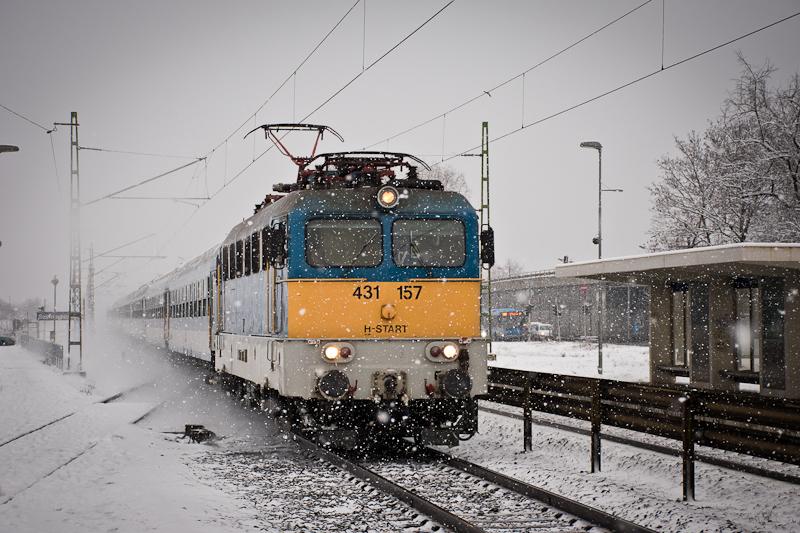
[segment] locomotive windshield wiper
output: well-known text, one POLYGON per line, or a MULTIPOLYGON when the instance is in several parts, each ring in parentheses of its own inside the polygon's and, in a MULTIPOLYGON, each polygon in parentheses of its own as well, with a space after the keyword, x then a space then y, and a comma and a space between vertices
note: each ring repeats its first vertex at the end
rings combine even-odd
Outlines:
POLYGON ((426 271, 430 277, 433 277, 433 273, 431 268, 424 263, 422 256, 414 240, 413 235, 413 231, 409 233, 409 241, 411 250, 413 254, 415 254, 420 263, 426 270, 426 271))
POLYGON ((376 231, 365 243, 359 251, 348 263, 342 275, 342 278, 346 278, 349 271, 353 268, 353 264, 363 253, 367 248, 374 240, 380 233, 380 231, 376 231))

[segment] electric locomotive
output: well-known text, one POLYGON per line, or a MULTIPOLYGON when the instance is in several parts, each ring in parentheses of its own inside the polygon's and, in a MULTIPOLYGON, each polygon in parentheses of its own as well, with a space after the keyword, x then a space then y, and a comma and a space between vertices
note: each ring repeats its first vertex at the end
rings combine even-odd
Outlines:
MULTIPOLYGON (((494 263, 490 229, 482 234, 474 207, 459 193, 445 191, 439 181, 420 179, 416 169, 427 164, 408 154, 381 152, 340 152, 293 159, 300 169, 295 183, 274 185, 277 195, 268 195, 252 216, 236 226, 221 244, 189 264, 120 301, 115 314, 123 319, 128 331, 165 344, 168 349, 209 361, 216 373, 241 392, 244 398, 278 414, 281 419, 327 444, 352 447, 372 431, 387 432, 423 443, 453 445, 477 431, 477 397, 487 393, 487 341, 480 332, 481 267, 494 263)), ((307 125, 268 125, 260 127, 289 156, 275 134, 279 130, 316 129, 319 137, 330 128, 307 125)))

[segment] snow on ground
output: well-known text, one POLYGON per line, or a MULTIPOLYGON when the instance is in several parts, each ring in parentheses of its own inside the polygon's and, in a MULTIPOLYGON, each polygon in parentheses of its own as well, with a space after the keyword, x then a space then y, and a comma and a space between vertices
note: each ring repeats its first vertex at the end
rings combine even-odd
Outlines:
POLYGON ((650 349, 646 346, 605 344, 603 350, 603 375, 599 376, 597 371, 598 363, 598 344, 565 341, 559 342, 552 341, 534 342, 493 342, 492 349, 498 358, 489 365, 498 367, 540 372, 573 375, 586 377, 601 377, 606 379, 636 382, 645 382, 649 380, 648 354, 650 349))
MULTIPOLYGON (((270 530, 269 508, 247 499, 229 480, 219 478, 213 454, 252 452, 271 458, 285 453, 289 445, 264 418, 238 408, 231 399, 198 380, 197 374, 170 367, 159 352, 106 342, 94 346, 84 364, 88 378, 62 374, 42 364, 37 356, 18 347, 0 347, 0 444, 66 415, 65 419, 0 447, 0 532, 166 531, 217 531, 270 530), (220 436, 211 444, 193 444, 177 434, 187 422, 203 424, 220 436), (131 385, 155 379, 157 384, 138 390, 119 403, 97 404, 100 399, 131 385), (163 405, 135 426, 130 423, 163 401, 163 405)), ((719 532, 800 532, 800 493, 794 485, 697 463, 697 502, 681 502, 681 463, 677 458, 603 441, 603 472, 589 475, 589 438, 544 426, 535 427, 533 451, 523 454, 521 421, 481 412, 479 435, 450 451, 465 458, 660 531, 719 532)), ((494 343, 498 366, 596 377, 596 347, 570 343, 494 343)), ((647 377, 647 348, 610 345, 605 352, 603 378, 646 381, 647 377)), ((783 466, 784 471, 800 476, 798 468, 783 466)))

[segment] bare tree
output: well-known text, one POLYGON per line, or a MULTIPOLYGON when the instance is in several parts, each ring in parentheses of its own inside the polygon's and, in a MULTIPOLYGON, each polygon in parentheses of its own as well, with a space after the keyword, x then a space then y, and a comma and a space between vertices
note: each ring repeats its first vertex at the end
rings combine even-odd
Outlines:
POLYGON ((504 264, 500 265, 498 264, 492 267, 492 277, 496 279, 510 278, 522 275, 524 272, 523 266, 518 261, 508 258, 504 264))
POLYGON ((785 87, 769 87, 768 80, 775 70, 767 61, 762 68, 752 68, 739 53, 743 69, 734 89, 723 104, 722 116, 710 123, 708 130, 701 136, 692 131, 687 140, 675 139, 679 154, 675 157, 663 156, 657 163, 662 173, 662 181, 649 188, 653 204, 650 249, 663 250, 752 241, 799 242, 800 235, 800 84, 796 73, 785 87))
POLYGON ((800 76, 796 72, 784 86, 773 87, 769 85, 770 78, 777 69, 767 60, 763 66, 756 68, 749 64, 742 54, 737 54, 742 67, 742 74, 725 103, 723 110, 723 121, 737 127, 731 140, 741 151, 751 154, 744 162, 743 168, 754 175, 764 173, 762 188, 756 193, 769 199, 773 208, 773 222, 777 230, 773 240, 796 242, 800 239, 800 164, 800 76))
POLYGON ((420 172, 420 178, 425 179, 430 179, 439 180, 443 185, 445 190, 457 192, 468 198, 470 197, 472 190, 468 185, 464 173, 451 166, 438 165, 433 167, 430 171, 424 170, 420 172))

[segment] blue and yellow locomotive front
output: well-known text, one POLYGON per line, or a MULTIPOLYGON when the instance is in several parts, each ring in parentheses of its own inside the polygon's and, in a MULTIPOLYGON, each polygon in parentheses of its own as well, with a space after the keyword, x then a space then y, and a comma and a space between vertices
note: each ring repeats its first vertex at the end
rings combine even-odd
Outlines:
POLYGON ((360 154, 329 154, 326 165, 300 175, 299 185, 285 186, 288 194, 273 201, 231 233, 220 255, 220 325, 217 336, 215 368, 260 386, 260 395, 275 398, 294 424, 319 432, 351 431, 378 426, 426 442, 453 444, 457 436, 471 435, 477 428, 476 397, 487 393, 487 343, 480 333, 481 264, 478 220, 475 210, 461 194, 442 190, 439 182, 415 179, 381 179, 381 163, 384 177, 397 162, 360 154), (260 275, 225 274, 260 246, 264 263, 260 275), (250 331, 255 315, 263 316, 260 332, 250 331), (333 167, 336 172, 326 173, 320 169, 333 167))
MULTIPOLYGON (((463 196, 452 192, 418 189, 395 189, 398 202, 390 207, 379 204, 377 187, 304 191, 288 216, 288 257, 285 284, 287 336, 284 352, 286 379, 283 395, 339 402, 325 407, 326 412, 342 411, 359 420, 359 425, 381 424, 431 436, 442 430, 465 434, 475 431, 473 395, 486 393, 486 344, 480 337, 480 271, 477 215, 463 196)), ((329 422, 342 422, 332 415, 329 422)))

